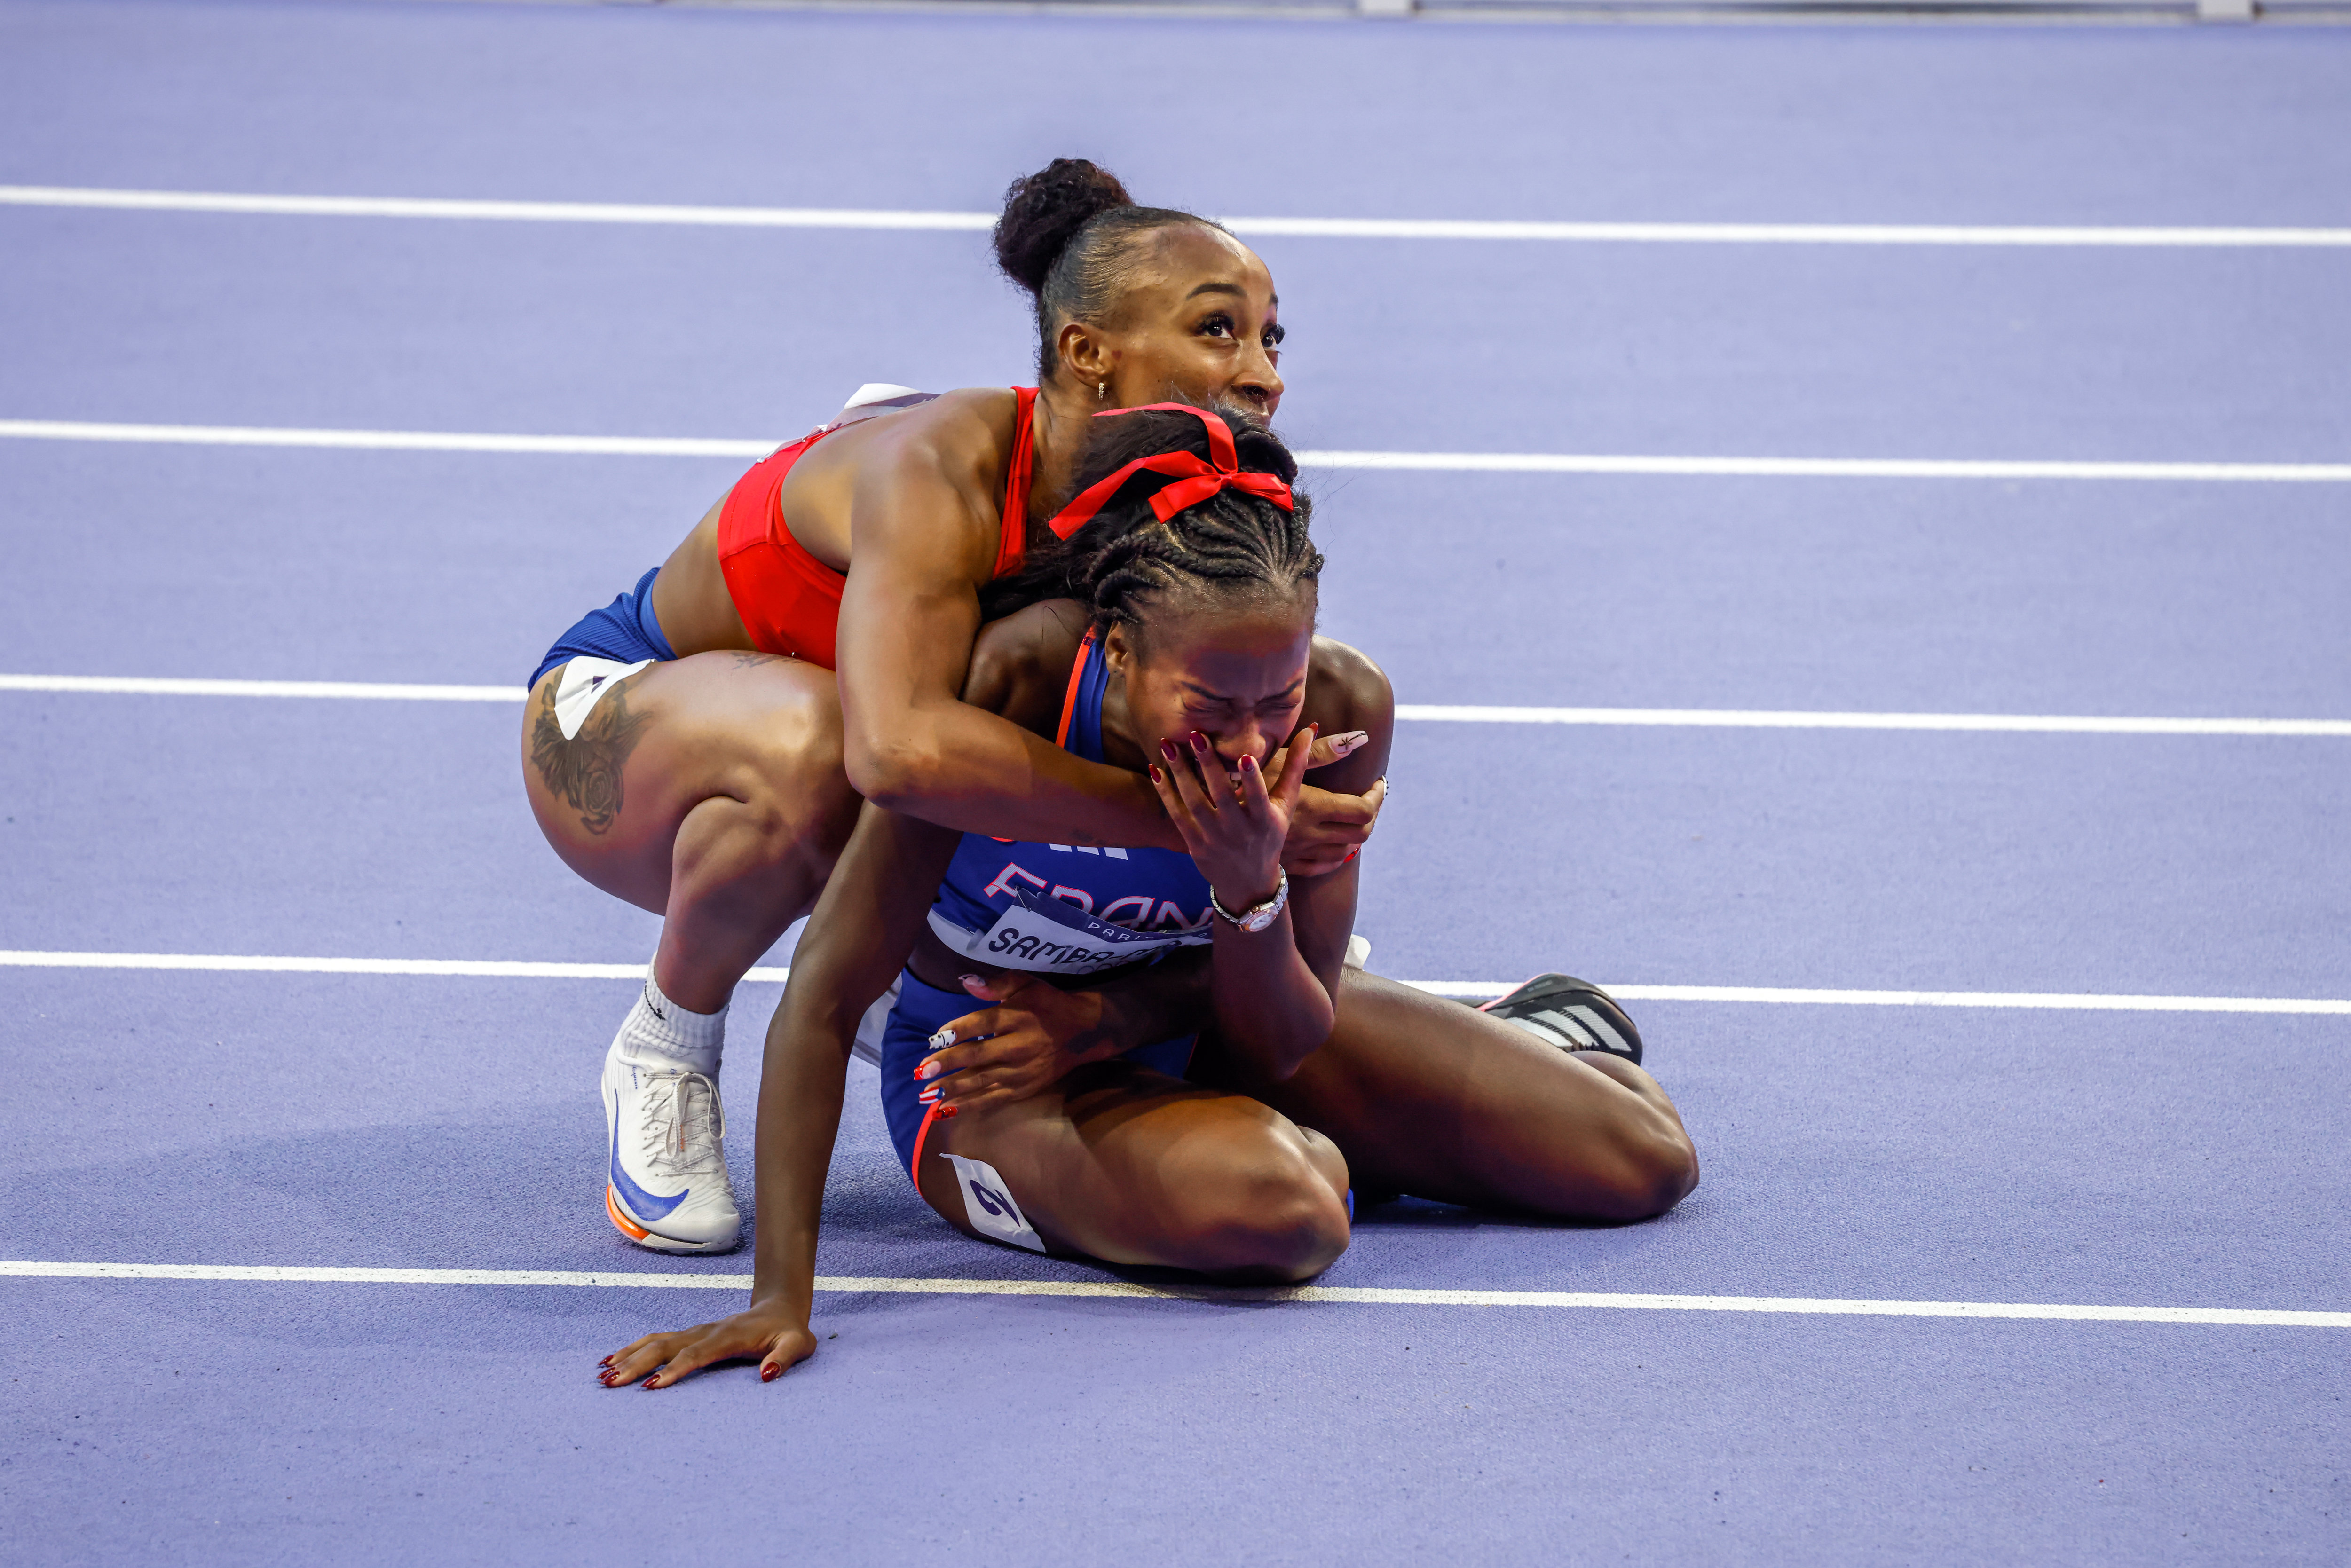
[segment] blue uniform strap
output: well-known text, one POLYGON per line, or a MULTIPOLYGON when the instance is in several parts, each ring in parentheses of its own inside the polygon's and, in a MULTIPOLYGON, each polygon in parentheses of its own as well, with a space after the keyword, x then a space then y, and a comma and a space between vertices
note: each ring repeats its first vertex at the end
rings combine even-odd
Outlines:
POLYGON ((1107 669, 1100 627, 1090 627, 1077 650, 1055 740, 1059 746, 1085 759, 1096 762, 1104 761, 1101 728, 1101 708, 1107 679, 1107 669))

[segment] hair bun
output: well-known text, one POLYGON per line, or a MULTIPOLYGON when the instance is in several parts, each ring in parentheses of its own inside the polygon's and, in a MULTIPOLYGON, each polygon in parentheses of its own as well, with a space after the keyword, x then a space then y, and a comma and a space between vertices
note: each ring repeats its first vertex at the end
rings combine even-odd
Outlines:
POLYGON ((1058 158, 1040 172, 1015 180, 1008 188, 993 235, 997 262, 1005 274, 1031 295, 1040 294, 1056 259, 1088 222, 1103 212, 1134 204, 1117 177, 1086 159, 1058 158))
POLYGON ((1270 428, 1250 419, 1227 414, 1226 422, 1234 434, 1236 460, 1240 470, 1273 474, 1286 485, 1295 482, 1299 466, 1285 443, 1270 428))

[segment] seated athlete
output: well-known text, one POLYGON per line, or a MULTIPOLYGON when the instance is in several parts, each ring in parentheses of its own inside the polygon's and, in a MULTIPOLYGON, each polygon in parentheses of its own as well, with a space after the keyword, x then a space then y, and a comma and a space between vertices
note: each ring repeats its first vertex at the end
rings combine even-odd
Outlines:
POLYGON ((1289 456, 1276 438, 1238 418, 1165 405, 1098 417, 1104 437, 1053 532, 1067 538, 989 598, 1008 614, 983 629, 965 697, 1080 757, 1147 774, 1186 852, 966 834, 870 802, 803 941, 768 1041, 757 1138, 758 1216, 752 1305, 721 1322, 641 1338, 605 1360, 602 1381, 664 1386, 716 1360, 758 1357, 768 1379, 815 1350, 809 1326, 820 1201, 860 1018, 905 965, 878 1048, 883 1106, 895 1151, 926 1203, 966 1234, 1056 1255, 1189 1270, 1220 1280, 1288 1281, 1312 1277, 1349 1244, 1352 1187, 1551 1216, 1632 1220, 1664 1213, 1697 1184, 1698 1163, 1674 1106, 1643 1068, 1632 1023, 1597 990, 1555 976, 1520 998, 1531 1029, 1346 967, 1361 858, 1316 873, 1284 873, 1281 853, 1318 728, 1340 737, 1329 787, 1361 790, 1385 767, 1394 707, 1385 676, 1361 653, 1314 635, 1320 565, 1289 456))
MULTIPOLYGON (((593 884, 664 917, 644 988, 608 1049, 602 1088, 608 1125, 607 1216, 637 1244, 681 1253, 732 1248, 740 1223, 726 1171, 716 1083, 728 1001, 739 978, 814 902, 866 799, 956 830, 1181 850, 1156 796, 1137 774, 1088 761, 960 698, 985 585, 1017 571, 1071 481, 1093 411, 1165 397, 1227 402, 1269 417, 1280 403, 1278 305, 1263 262, 1217 225, 1186 213, 1134 205, 1116 179, 1083 160, 1062 160, 1011 186, 994 239, 999 265, 1035 298, 1040 331, 1040 386, 926 394, 869 387, 838 420, 756 465, 655 571, 559 638, 534 673, 521 735, 526 786, 538 822, 563 861, 593 884)), ((1290 820, 1292 868, 1327 868, 1367 837, 1380 800, 1308 789, 1290 820)))

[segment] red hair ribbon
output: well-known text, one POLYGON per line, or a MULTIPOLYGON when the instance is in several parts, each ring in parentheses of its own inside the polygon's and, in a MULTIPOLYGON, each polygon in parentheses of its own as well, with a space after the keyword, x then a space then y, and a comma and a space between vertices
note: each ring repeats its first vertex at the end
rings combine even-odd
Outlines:
POLYGON ((1067 539, 1102 509, 1129 479, 1141 471, 1167 476, 1171 481, 1151 497, 1151 511, 1162 522, 1228 488, 1238 489, 1270 501, 1287 511, 1295 511, 1291 488, 1275 475, 1239 471, 1232 433, 1223 420, 1206 410, 1176 402, 1101 412, 1092 417, 1102 418, 1145 411, 1176 411, 1198 415, 1207 433, 1211 460, 1205 461, 1190 452, 1168 452, 1134 460, 1079 495, 1047 524, 1059 538, 1067 539))

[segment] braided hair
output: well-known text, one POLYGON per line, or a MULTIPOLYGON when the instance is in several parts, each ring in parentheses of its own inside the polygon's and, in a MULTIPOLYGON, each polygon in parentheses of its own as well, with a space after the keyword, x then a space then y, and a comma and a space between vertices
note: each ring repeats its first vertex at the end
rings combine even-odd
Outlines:
POLYGON ((1040 384, 1051 380, 1059 364, 1058 332, 1064 322, 1108 322, 1134 281, 1134 261, 1140 239, 1153 232, 1186 224, 1221 229, 1221 225, 1186 212, 1136 205, 1115 175, 1087 160, 1061 158, 1038 172, 1012 182, 994 232, 994 247, 1000 270, 1032 298, 1040 334, 1039 371, 1040 384))
MULTIPOLYGON (((1324 559, 1310 538, 1311 500, 1293 492, 1293 510, 1239 488, 1227 487, 1161 522, 1149 503, 1165 480, 1138 473, 1066 540, 1047 534, 1020 571, 986 585, 981 593, 983 618, 993 621, 1041 600, 1069 598, 1085 606, 1098 627, 1123 626, 1139 643, 1149 611, 1172 605, 1287 601, 1318 581, 1324 559)), ((1144 409, 1096 417, 1075 487, 1081 494, 1137 459, 1177 451, 1209 459, 1209 434, 1200 415, 1184 409, 1144 409)), ((1239 413, 1219 410, 1209 413, 1231 432, 1238 470, 1294 482, 1298 465, 1278 435, 1239 413)))

